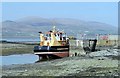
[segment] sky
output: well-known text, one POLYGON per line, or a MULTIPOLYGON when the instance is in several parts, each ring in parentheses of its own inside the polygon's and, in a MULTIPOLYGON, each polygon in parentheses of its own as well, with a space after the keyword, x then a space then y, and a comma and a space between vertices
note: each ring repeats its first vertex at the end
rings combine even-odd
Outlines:
POLYGON ((78 19, 86 21, 95 21, 109 24, 114 26, 118 26, 118 3, 116 2, 3 2, 2 5, 2 21, 9 20, 14 20, 12 21, 22 18, 32 16, 34 16, 46 18, 71 18, 78 19))

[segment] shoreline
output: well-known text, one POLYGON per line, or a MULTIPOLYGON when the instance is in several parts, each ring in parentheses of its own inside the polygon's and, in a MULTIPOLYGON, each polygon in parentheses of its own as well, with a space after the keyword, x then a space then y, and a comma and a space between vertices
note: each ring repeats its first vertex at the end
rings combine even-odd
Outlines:
POLYGON ((33 54, 34 53, 33 50, 34 46, 37 45, 38 45, 38 43, 34 43, 20 42, 1 42, 0 45, 2 45, 1 49, 2 47, 2 54, 1 52, 0 56, 5 56, 19 54, 24 54, 29 53, 33 54))
POLYGON ((79 57, 76 56, 72 57, 68 57, 60 59, 53 60, 49 61, 39 62, 40 63, 24 64, 10 65, 6 65, 2 66, 2 76, 79 76, 77 77, 82 76, 118 76, 119 72, 118 60, 115 60, 107 58, 99 59, 99 57, 97 57, 91 58, 87 56, 81 57, 83 56, 79 57))

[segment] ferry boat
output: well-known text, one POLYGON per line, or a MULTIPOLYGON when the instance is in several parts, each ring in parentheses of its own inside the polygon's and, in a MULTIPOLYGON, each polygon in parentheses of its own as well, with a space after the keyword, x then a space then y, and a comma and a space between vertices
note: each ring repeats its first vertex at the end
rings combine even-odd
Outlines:
POLYGON ((65 32, 61 31, 57 31, 55 26, 52 28, 54 29, 45 33, 39 32, 40 36, 40 45, 39 46, 35 46, 34 49, 34 54, 40 56, 38 57, 42 57, 42 59, 57 58, 68 57, 69 55, 69 39, 66 34, 65 32))

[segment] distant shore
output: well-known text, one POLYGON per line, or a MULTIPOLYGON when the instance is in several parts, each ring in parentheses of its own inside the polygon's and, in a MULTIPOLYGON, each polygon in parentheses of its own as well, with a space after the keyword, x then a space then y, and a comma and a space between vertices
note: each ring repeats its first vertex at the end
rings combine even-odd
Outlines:
POLYGON ((5 56, 7 55, 20 54, 33 53, 33 49, 35 45, 39 45, 39 43, 35 43, 23 42, 11 42, 7 41, 4 41, 0 42, 1 46, 2 45, 1 49, 2 47, 2 53, 0 55, 5 56))

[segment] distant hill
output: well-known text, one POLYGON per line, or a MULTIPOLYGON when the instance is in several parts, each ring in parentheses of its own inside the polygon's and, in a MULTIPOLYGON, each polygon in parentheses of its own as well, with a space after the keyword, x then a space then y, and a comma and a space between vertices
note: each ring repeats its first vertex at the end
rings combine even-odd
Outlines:
POLYGON ((34 37, 38 37, 39 34, 37 33, 40 31, 45 32, 51 30, 54 24, 59 30, 64 30, 67 34, 71 35, 75 35, 79 33, 94 34, 117 34, 117 27, 115 27, 111 25, 103 23, 92 21, 85 21, 76 19, 68 18, 52 18, 50 19, 38 17, 24 17, 26 18, 22 18, 14 21, 8 20, 2 22, 2 34, 3 38, 5 36, 13 37, 14 36, 25 36, 34 37))

